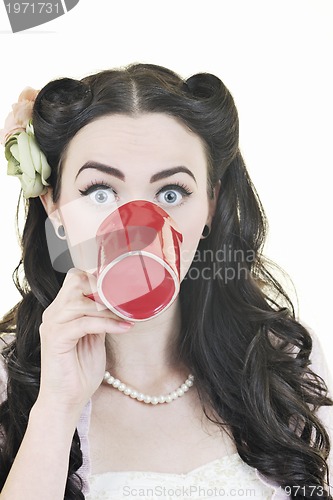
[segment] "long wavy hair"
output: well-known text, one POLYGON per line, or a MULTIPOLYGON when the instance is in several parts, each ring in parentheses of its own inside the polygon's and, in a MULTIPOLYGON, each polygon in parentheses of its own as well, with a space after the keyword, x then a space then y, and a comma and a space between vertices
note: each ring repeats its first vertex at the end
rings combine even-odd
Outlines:
MULTIPOLYGON (((180 296, 182 327, 173 347, 174 357, 187 365, 196 378, 196 386, 204 412, 209 419, 225 430, 227 426, 243 461, 283 488, 289 486, 292 497, 314 499, 316 495, 308 486, 326 487, 329 482, 327 459, 330 449, 329 435, 316 413, 320 406, 333 406, 324 380, 311 370, 312 338, 306 328, 297 321, 292 303, 284 289, 270 271, 262 254, 267 226, 265 215, 240 153, 238 114, 231 94, 220 79, 208 73, 197 74, 186 80, 164 67, 147 64, 133 64, 124 68, 103 71, 78 80, 63 78, 51 81, 38 93, 33 112, 33 122, 36 138, 52 169, 51 182, 55 202, 60 194, 62 165, 69 142, 83 126, 103 116, 118 113, 129 115, 160 112, 176 118, 202 139, 206 150, 208 196, 212 197, 212 188, 220 178, 221 186, 210 235, 199 243, 196 255, 181 285, 180 296)), ((30 410, 37 398, 40 381, 40 346, 39 329, 43 312, 55 298, 63 282, 65 274, 55 270, 49 256, 45 233, 46 214, 39 198, 32 198, 26 204, 26 220, 22 237, 22 259, 12 276, 23 298, 2 320, 1 332, 15 332, 15 338, 4 350, 8 371, 7 399, 0 408, 0 424, 3 436, 3 443, 0 454, 0 484, 2 488, 25 433, 30 410)), ((79 436, 76 430, 72 443, 65 499, 85 499, 78 470, 83 462, 79 436)))

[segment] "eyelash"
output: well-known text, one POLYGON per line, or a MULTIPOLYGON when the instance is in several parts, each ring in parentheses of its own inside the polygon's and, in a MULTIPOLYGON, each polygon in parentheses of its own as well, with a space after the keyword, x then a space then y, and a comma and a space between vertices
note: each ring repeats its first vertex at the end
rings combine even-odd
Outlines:
MULTIPOLYGON (((93 192, 99 189, 111 189, 115 195, 117 194, 110 184, 105 182, 93 181, 84 189, 79 191, 82 196, 87 196, 93 192)), ((157 195, 165 191, 172 189, 178 190, 184 197, 189 197, 193 192, 189 190, 189 188, 185 184, 178 182, 174 182, 176 183, 166 185, 158 191, 157 195)), ((174 207, 177 207, 181 206, 185 202, 183 201, 174 207)))
POLYGON ((89 183, 85 189, 81 190, 79 189, 80 194, 83 196, 87 196, 97 189, 112 189, 113 192, 116 193, 115 192, 111 186, 105 182, 104 182, 93 181, 89 183))

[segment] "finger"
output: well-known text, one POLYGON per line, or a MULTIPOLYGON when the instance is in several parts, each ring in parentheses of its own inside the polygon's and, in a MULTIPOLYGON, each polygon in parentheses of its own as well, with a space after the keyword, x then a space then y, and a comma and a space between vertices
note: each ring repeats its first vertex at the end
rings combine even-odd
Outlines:
MULTIPOLYGON (((98 309, 96 306, 96 302, 85 295, 80 291, 80 287, 77 288, 76 283, 73 290, 71 290, 69 296, 67 294, 59 296, 55 302, 43 313, 43 321, 46 321, 50 318, 56 318, 57 323, 61 324, 80 317, 85 316, 102 317, 113 318, 117 320, 124 320, 122 318, 108 308, 103 304, 99 304, 98 309)), ((78 283, 81 284, 81 278, 78 283)), ((132 323, 129 317, 128 321, 132 323)))
MULTIPOLYGON (((89 308, 89 312, 98 311, 105 311, 109 310, 101 300, 99 297, 97 290, 97 280, 96 276, 90 273, 73 268, 69 271, 69 275, 65 287, 69 286, 73 287, 78 292, 77 295, 84 298, 88 298, 90 300, 84 302, 89 308), (81 295, 79 292, 81 290, 81 295)), ((75 298, 77 294, 72 294, 70 298, 75 298)), ((114 314, 115 319, 119 317, 114 314)))
POLYGON ((103 310, 107 308, 99 296, 98 292, 94 292, 84 296, 88 298, 94 303, 96 309, 99 311, 103 310))
MULTIPOLYGON (((93 306, 94 302, 90 300, 82 301, 88 295, 96 288, 96 277, 76 268, 72 268, 68 272, 60 289, 56 298, 46 311, 46 315, 62 313, 60 311, 73 309, 76 310, 78 306, 77 303, 85 303, 91 306, 93 306)), ((90 308, 90 310, 97 309, 96 306, 90 308)), ((103 307, 98 309, 101 310, 105 308, 103 307)))
POLYGON ((68 272, 66 276, 62 287, 55 301, 43 312, 42 322, 53 321, 56 319, 57 324, 62 324, 84 316, 100 317, 113 318, 120 321, 125 321, 109 309, 104 305, 96 302, 86 295, 91 293, 91 288, 95 288, 97 280, 95 276, 86 272, 73 267, 68 272))
POLYGON ((82 270, 75 268, 71 268, 67 273, 61 290, 67 291, 70 289, 79 290, 82 294, 86 295, 91 294, 95 292, 97 288, 97 278, 92 274, 82 270))
MULTIPOLYGON (((122 318, 108 308, 99 298, 97 290, 97 280, 96 276, 90 273, 74 268, 69 270, 68 282, 77 289, 81 289, 81 294, 79 294, 79 301, 74 303, 72 307, 79 313, 80 311, 84 314, 96 316, 103 316, 103 312, 107 316, 118 320, 122 320, 122 318)), ((75 296, 71 297, 75 299, 75 296)))
POLYGON ((68 323, 68 335, 71 340, 77 341, 87 335, 94 334, 100 335, 104 335, 108 333, 123 333, 129 330, 132 326, 132 325, 122 321, 118 321, 114 319, 108 318, 81 317, 68 323))
POLYGON ((111 311, 107 309, 101 311, 97 311, 92 305, 92 310, 89 311, 89 307, 80 307, 79 306, 68 307, 57 314, 53 314, 55 313, 50 311, 45 311, 42 317, 42 321, 41 325, 45 326, 49 328, 49 325, 64 325, 68 324, 73 321, 78 320, 82 318, 101 319, 111 320, 116 321, 117 324, 120 323, 131 326, 134 326, 135 322, 128 320, 119 317, 111 311))

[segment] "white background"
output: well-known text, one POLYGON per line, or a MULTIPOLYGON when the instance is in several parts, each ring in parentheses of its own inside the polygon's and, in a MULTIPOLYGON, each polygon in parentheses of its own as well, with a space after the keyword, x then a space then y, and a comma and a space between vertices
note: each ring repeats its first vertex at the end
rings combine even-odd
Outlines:
MULTIPOLYGON (((270 224, 269 236, 265 253, 288 272, 297 290, 300 318, 317 332, 329 360, 333 356, 332 327, 332 238, 331 234, 332 194, 333 81, 332 62, 333 34, 333 2, 321 0, 259 0, 151 1, 80 0, 79 4, 67 14, 45 25, 12 35, 3 3, 0 4, 1 84, 0 127, 24 86, 40 88, 51 79, 64 76, 79 78, 96 71, 135 62, 146 62, 164 65, 187 77, 194 73, 205 71, 218 74, 233 94, 240 116, 240 144, 247 166, 264 205, 270 224)), ((1 234, 0 285, 0 316, 20 298, 11 281, 11 273, 20 258, 14 227, 15 208, 19 192, 19 181, 6 175, 6 163, 3 158, 0 162, 0 228, 1 234)))

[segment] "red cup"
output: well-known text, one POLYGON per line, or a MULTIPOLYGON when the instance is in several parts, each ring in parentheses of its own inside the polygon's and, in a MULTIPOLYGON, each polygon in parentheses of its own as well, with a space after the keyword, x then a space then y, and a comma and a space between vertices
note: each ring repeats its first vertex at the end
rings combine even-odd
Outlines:
POLYGON ((105 219, 98 229, 96 238, 98 249, 97 294, 89 297, 102 303, 117 315, 125 319, 133 321, 143 321, 158 315, 171 305, 178 295, 180 284, 180 245, 183 240, 182 234, 168 213, 154 203, 144 200, 135 200, 122 205, 105 219))

